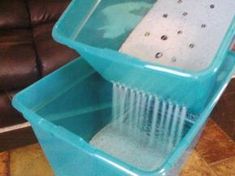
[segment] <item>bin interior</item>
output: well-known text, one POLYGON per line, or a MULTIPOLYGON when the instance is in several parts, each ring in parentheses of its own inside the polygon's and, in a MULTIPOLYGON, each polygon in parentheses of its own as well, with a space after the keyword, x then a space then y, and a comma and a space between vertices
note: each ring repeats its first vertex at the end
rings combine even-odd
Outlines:
POLYGON ((109 83, 101 79, 97 73, 95 73, 78 83, 74 84, 66 91, 59 95, 49 103, 36 111, 36 113, 45 119, 72 132, 81 137, 88 142, 94 134, 107 124, 111 119, 111 92, 111 87, 109 83))
MULTIPOLYGON (((18 94, 14 99, 15 102, 22 104, 28 109, 38 115, 41 119, 31 119, 31 116, 25 114, 26 119, 30 121, 33 124, 38 126, 42 119, 45 123, 51 123, 55 126, 60 127, 74 134, 89 143, 92 138, 106 126, 112 122, 112 110, 113 84, 105 80, 87 64, 85 60, 79 59, 65 66, 51 75, 18 94)), ((182 137, 184 137, 193 125, 192 121, 186 121, 183 128, 183 133, 182 137)), ((176 146, 166 153, 164 159, 158 165, 158 167, 164 163, 176 146)), ((121 160, 118 156, 112 156, 117 158, 121 160)), ((54 133, 52 128, 50 132, 54 133)))
MULTIPOLYGON (((40 117, 53 123, 54 125, 62 127, 80 137, 88 143, 102 130, 109 125, 112 125, 113 121, 112 100, 112 84, 102 79, 97 73, 94 73, 80 82, 73 85, 68 89, 61 94, 55 95, 55 98, 48 103, 36 110, 36 112, 40 117)), ((125 160, 125 156, 120 156, 120 151, 112 153, 105 149, 91 143, 92 146, 101 150, 124 162, 140 169, 151 171, 161 166, 167 159, 169 154, 175 149, 176 145, 172 147, 167 151, 163 151, 163 149, 169 146, 163 138, 162 144, 151 146, 154 151, 151 155, 156 155, 148 167, 142 165, 144 164, 135 165, 132 163, 128 163, 129 160, 125 160), (161 158, 156 156, 161 153, 164 153, 161 158)), ((119 130, 115 133, 115 129, 109 129, 109 133, 113 133, 112 148, 119 147, 119 145, 123 145, 122 148, 128 152, 127 143, 127 139, 131 144, 133 139, 137 145, 143 142, 147 144, 148 138, 145 131, 141 131, 139 135, 142 136, 140 140, 135 138, 137 136, 132 136, 133 134, 126 133, 126 142, 122 136, 118 139, 124 142, 115 141, 115 139, 118 140, 117 133, 128 132, 128 127, 121 123, 125 129, 119 130)), ((193 125, 196 119, 195 118, 185 122, 181 138, 183 138, 193 125)), ((140 149, 141 150, 133 151, 129 156, 133 161, 136 157, 144 155, 144 151, 140 149)), ((112 141, 103 138, 102 144, 105 143, 105 145, 112 141)), ((159 133, 164 133, 165 129, 163 127, 159 133)), ((129 150, 133 149, 132 145, 129 150)))

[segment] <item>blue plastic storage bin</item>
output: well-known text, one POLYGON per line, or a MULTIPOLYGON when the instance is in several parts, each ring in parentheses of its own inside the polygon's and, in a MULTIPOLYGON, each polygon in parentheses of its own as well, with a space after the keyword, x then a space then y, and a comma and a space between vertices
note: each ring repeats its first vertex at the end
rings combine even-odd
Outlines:
POLYGON ((13 106, 24 115, 25 118, 30 122, 37 137, 56 175, 61 176, 83 176, 138 175, 154 176, 159 175, 177 175, 184 160, 196 142, 206 122, 211 111, 230 80, 234 69, 235 57, 235 53, 229 53, 226 59, 227 63, 220 75, 216 85, 210 93, 210 97, 205 109, 197 114, 199 115, 194 124, 186 131, 185 135, 175 148, 165 159, 164 163, 158 169, 151 171, 145 171, 130 165, 109 155, 102 151, 95 148, 88 143, 93 136, 106 125, 110 122, 111 118, 112 96, 112 87, 111 83, 105 80, 83 59, 78 59, 68 64, 62 68, 39 81, 17 94, 13 100, 13 106))
POLYGON ((120 82, 131 87, 158 95, 166 99, 170 98, 180 104, 185 104, 190 111, 195 114, 204 109, 210 97, 210 92, 213 91, 218 76, 226 66, 226 57, 230 45, 235 34, 235 18, 234 16, 224 38, 216 54, 207 68, 196 71, 175 67, 170 67, 154 63, 145 62, 139 58, 124 54, 118 51, 126 39, 157 1, 155 0, 127 0, 89 0, 85 1, 81 0, 73 0, 63 15, 56 24, 53 29, 53 36, 56 41, 74 49, 84 57, 89 63, 95 69, 108 81, 120 82), (132 5, 139 7, 133 10, 132 5), (121 35, 116 35, 117 30, 121 35), (134 3, 128 6, 127 3, 134 3))

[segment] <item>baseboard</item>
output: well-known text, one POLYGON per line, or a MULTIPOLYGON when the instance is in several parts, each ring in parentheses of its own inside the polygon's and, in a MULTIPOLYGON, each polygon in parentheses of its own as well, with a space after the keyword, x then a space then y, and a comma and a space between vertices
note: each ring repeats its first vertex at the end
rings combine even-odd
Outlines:
POLYGON ((37 142, 37 140, 31 127, 29 123, 27 122, 26 122, 8 127, 0 128, 0 152, 9 150, 27 145, 32 144, 37 142))

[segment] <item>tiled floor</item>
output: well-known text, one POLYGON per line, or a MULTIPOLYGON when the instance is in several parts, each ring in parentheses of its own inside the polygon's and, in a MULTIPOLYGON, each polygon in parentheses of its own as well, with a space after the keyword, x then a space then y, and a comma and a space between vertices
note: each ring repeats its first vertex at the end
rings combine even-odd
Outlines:
MULTIPOLYGON (((235 176, 235 143, 214 121, 210 120, 209 121, 196 147, 185 164, 181 172, 180 176, 235 176)), ((34 144, 23 148, 19 148, 11 151, 0 153, 0 176, 53 176, 53 173, 49 165, 38 144, 34 144)))

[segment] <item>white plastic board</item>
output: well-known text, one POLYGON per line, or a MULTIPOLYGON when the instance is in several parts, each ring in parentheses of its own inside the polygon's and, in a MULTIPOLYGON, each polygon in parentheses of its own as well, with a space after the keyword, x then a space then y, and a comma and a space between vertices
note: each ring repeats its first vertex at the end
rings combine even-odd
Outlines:
POLYGON ((230 26, 235 14, 235 0, 158 0, 142 20, 132 32, 120 48, 120 52, 134 56, 148 62, 161 64, 167 66, 172 66, 194 71, 202 70, 208 67, 214 58, 224 38, 226 33, 230 26))

